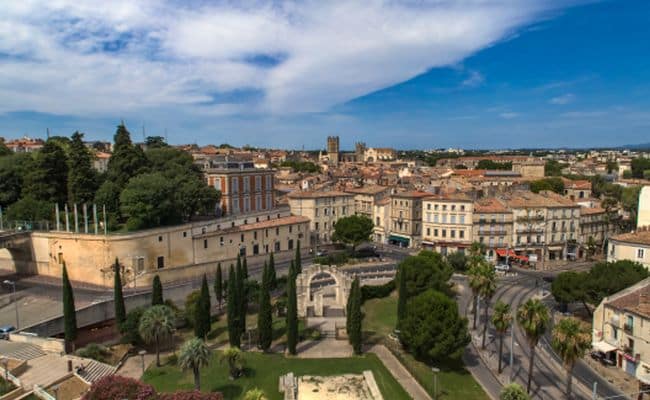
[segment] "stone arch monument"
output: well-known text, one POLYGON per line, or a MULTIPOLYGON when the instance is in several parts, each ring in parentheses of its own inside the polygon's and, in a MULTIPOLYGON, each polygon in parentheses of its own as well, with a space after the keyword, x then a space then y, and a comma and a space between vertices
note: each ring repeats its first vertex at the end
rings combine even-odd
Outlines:
POLYGON ((330 300, 328 305, 345 310, 353 279, 353 277, 333 266, 319 265, 314 265, 304 267, 302 272, 296 278, 296 285, 298 313, 299 317, 307 317, 311 308, 313 316, 320 317, 324 316, 325 301, 323 297, 323 293, 313 293, 311 286, 312 282, 315 277, 325 275, 331 276, 335 282, 334 289, 335 296, 333 300, 330 300))

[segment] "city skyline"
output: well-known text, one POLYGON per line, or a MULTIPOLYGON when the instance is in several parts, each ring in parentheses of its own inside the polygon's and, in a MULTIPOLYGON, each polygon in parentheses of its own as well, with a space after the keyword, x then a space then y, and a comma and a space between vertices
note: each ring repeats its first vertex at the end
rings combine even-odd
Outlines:
POLYGON ((621 7, 619 2, 555 1, 526 3, 502 1, 489 6, 473 2, 461 8, 447 2, 415 5, 408 3, 371 3, 360 21, 353 4, 324 5, 256 2, 236 7, 222 2, 160 5, 119 3, 106 9, 61 3, 56 6, 33 4, 9 7, 0 17, 15 34, 0 41, 0 74, 4 101, 0 109, 0 135, 11 138, 27 135, 44 138, 46 127, 55 135, 68 135, 77 129, 86 133, 87 140, 110 140, 121 118, 137 139, 144 124, 147 135, 168 135, 170 143, 222 144, 315 149, 324 147, 323 138, 331 134, 342 136, 341 149, 351 149, 356 141, 399 149, 452 147, 487 148, 606 147, 642 143, 650 127, 648 108, 649 48, 647 3, 635 0, 621 7), (218 40, 198 41, 197 37, 225 39, 230 45, 218 40), (353 50, 340 48, 343 41, 353 50), (222 30, 214 27, 227 20, 222 30), (315 52, 314 43, 325 47, 315 52))

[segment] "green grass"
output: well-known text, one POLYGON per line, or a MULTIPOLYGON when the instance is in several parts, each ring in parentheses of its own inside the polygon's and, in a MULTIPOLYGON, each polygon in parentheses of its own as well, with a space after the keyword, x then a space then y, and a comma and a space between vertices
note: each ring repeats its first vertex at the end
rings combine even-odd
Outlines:
MULTIPOLYGON (((385 399, 406 400, 409 396, 388 371, 374 354, 368 354, 364 356, 340 359, 310 359, 288 358, 278 354, 244 353, 245 365, 245 376, 233 381, 228 379, 227 365, 219 361, 219 355, 217 351, 208 367, 203 369, 201 374, 203 391, 212 391, 223 392, 225 400, 240 399, 246 391, 256 387, 262 389, 270 400, 280 400, 284 397, 278 390, 279 376, 291 372, 299 376, 304 375, 316 375, 321 376, 338 375, 346 373, 361 373, 365 370, 371 370, 379 387, 385 399)), ((160 368, 149 368, 142 379, 162 392, 172 392, 178 390, 191 390, 193 386, 193 378, 191 372, 181 372, 177 366, 164 366, 160 368)))
MULTIPOLYGON (((394 353, 398 352, 400 360, 428 392, 433 396, 434 390, 434 376, 430 366, 416 360, 409 354, 402 350, 398 344, 385 340, 386 336, 394 330, 396 323, 397 297, 394 292, 390 297, 369 300, 364 303, 363 309, 365 316, 363 322, 364 332, 366 340, 376 342, 380 341, 392 343, 390 347, 394 353)), ((485 400, 489 398, 480 386, 463 366, 461 362, 445 362, 447 363, 435 365, 442 371, 438 373, 438 390, 442 395, 442 399, 475 400, 485 400)))
POLYGON ((0 378, 0 396, 1 396, 10 392, 16 388, 11 382, 7 381, 2 378, 0 378))

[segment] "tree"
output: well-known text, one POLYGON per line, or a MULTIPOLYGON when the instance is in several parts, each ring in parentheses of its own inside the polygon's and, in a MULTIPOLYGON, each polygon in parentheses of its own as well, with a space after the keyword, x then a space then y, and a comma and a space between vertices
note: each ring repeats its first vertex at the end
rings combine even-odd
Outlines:
POLYGON ((402 271, 401 264, 398 270, 397 279, 399 284, 398 289, 397 317, 397 328, 399 328, 402 321, 406 314, 406 307, 408 299, 409 299, 406 287, 407 280, 406 275, 401 272, 402 271))
POLYGON ((232 264, 231 263, 228 279, 228 289, 227 293, 228 297, 227 306, 227 317, 229 341, 231 347, 240 347, 240 342, 241 332, 239 326, 239 319, 238 292, 236 277, 236 273, 232 264))
POLYGON ((639 158, 632 159, 631 164, 632 178, 643 179, 645 171, 650 170, 650 158, 639 157, 639 158))
POLYGON ((271 252, 269 258, 269 277, 270 275, 269 284, 271 290, 275 290, 277 287, 277 278, 274 260, 274 254, 275 253, 271 252))
POLYGON ((476 169, 483 170, 512 170, 512 162, 496 162, 492 160, 486 159, 482 159, 477 164, 476 169))
POLYGON ((298 328, 297 305, 297 298, 294 266, 292 260, 289 272, 287 282, 287 320, 286 324, 287 328, 287 342, 288 352, 293 355, 295 355, 298 338, 298 328))
POLYGON ((192 291, 192 292, 186 296, 184 314, 187 321, 190 326, 194 328, 196 325, 196 317, 198 313, 197 310, 200 306, 199 304, 201 300, 201 290, 192 291))
POLYGON ((13 152, 8 148, 4 142, 4 140, 0 140, 0 157, 8 156, 13 154, 13 152))
POLYGON ((143 172, 147 166, 147 160, 140 148, 134 145, 131 141, 130 134, 122 122, 117 128, 114 138, 114 147, 113 152, 108 164, 107 171, 107 180, 114 182, 120 191, 130 179, 143 172))
POLYGON ((100 186, 95 194, 95 202, 101 210, 105 207, 107 215, 107 221, 108 225, 107 229, 117 226, 120 216, 120 200, 121 188, 116 183, 106 179, 100 186))
POLYGON ((121 343, 127 343, 131 344, 135 346, 139 346, 143 345, 144 341, 139 332, 140 321, 145 309, 144 307, 137 307, 130 310, 127 314, 126 319, 121 328, 122 334, 121 343))
POLYGON ((587 300, 590 304, 599 305, 603 298, 618 292, 648 277, 648 270, 638 263, 627 260, 621 260, 614 262, 602 262, 598 263, 588 272, 585 287, 587 300))
POLYGON ((477 318, 476 305, 479 298, 486 294, 490 294, 490 298, 494 292, 490 293, 490 288, 494 286, 496 278, 494 268, 482 258, 472 257, 471 267, 468 272, 469 281, 469 285, 472 291, 473 297, 473 306, 474 310, 473 314, 473 329, 476 329, 477 318))
POLYGON ((202 339, 196 338, 189 339, 180 347, 179 362, 181 369, 186 370, 190 370, 193 372, 194 380, 194 386, 195 390, 201 390, 200 375, 200 368, 208 365, 211 357, 211 351, 202 339))
POLYGON ((69 151, 68 198, 70 203, 76 204, 89 203, 93 200, 97 186, 96 173, 92 167, 91 156, 87 148, 83 142, 83 133, 75 132, 72 136, 69 151))
POLYGON ((121 267, 117 258, 113 267, 114 273, 114 300, 115 316, 115 320, 121 331, 121 327, 126 318, 126 312, 124 300, 123 295, 123 291, 120 273, 121 271, 121 267))
POLYGON ((7 207, 19 200, 25 185, 25 180, 27 175, 33 168, 34 161, 31 154, 21 153, 0 157, 0 206, 7 207))
POLYGON ((503 387, 502 391, 501 391, 499 399, 502 400, 530 400, 529 396, 520 385, 515 383, 511 383, 503 387))
POLYGON ((24 196, 29 196, 37 200, 53 203, 63 204, 67 202, 68 176, 68 166, 67 157, 63 149, 52 140, 47 140, 43 147, 34 157, 33 168, 27 172, 25 179, 24 196))
POLYGON ((83 396, 82 400, 129 399, 138 399, 149 400, 155 398, 156 394, 154 389, 151 385, 145 384, 135 379, 128 378, 117 375, 108 375, 94 382, 87 393, 83 396))
POLYGON ((458 359, 462 354, 466 345, 471 341, 467 329, 467 320, 459 315, 456 302, 440 292, 430 289, 409 300, 404 318, 400 321, 400 338, 405 346, 416 358, 427 361, 439 361, 447 359, 458 359))
POLYGON ((332 236, 333 241, 347 244, 352 246, 353 254, 357 245, 369 240, 371 234, 374 228, 374 225, 371 219, 365 216, 359 215, 351 215, 351 216, 341 218, 334 223, 334 232, 332 236))
POLYGON ((301 245, 300 240, 297 240, 297 243, 295 253, 295 262, 296 274, 300 274, 302 271, 301 250, 301 245))
POLYGON ((362 321, 363 317, 361 309, 361 292, 359 278, 356 277, 352 285, 352 289, 349 295, 349 299, 350 303, 347 316, 348 334, 349 342, 352 346, 355 354, 361 354, 362 350, 362 321))
POLYGON ((46 201, 41 200, 37 200, 29 195, 22 198, 8 207, 6 214, 7 219, 17 221, 48 221, 52 219, 53 209, 52 204, 46 201))
POLYGON ((65 262, 63 262, 62 281, 63 285, 63 293, 62 297, 63 303, 64 327, 64 336, 66 343, 73 343, 77 336, 77 328, 76 313, 73 289, 69 280, 65 262))
POLYGON ((422 251, 417 255, 408 257, 401 262, 399 266, 400 279, 405 278, 405 291, 407 299, 425 291, 431 289, 445 293, 450 293, 449 281, 453 273, 453 269, 443 258, 439 253, 428 251, 422 251))
POLYGON ((468 264, 467 256, 461 252, 457 251, 447 255, 446 260, 452 267, 455 271, 460 272, 464 272, 467 268, 467 262, 468 264))
POLYGON ((242 275, 244 282, 249 278, 247 262, 247 258, 245 257, 243 257, 242 262, 242 275))
POLYGON ((140 335, 145 342, 155 344, 156 358, 156 366, 160 367, 160 341, 170 337, 174 330, 174 313, 170 308, 164 305, 155 305, 144 311, 140 319, 138 331, 140 335))
POLYGON ((559 178, 555 177, 551 177, 530 182, 530 190, 534 193, 538 193, 541 191, 552 191, 559 194, 563 194, 564 190, 564 185, 563 181, 559 178))
POLYGON ((587 350, 591 348, 591 333, 577 320, 573 318, 566 318, 559 321, 553 330, 552 337, 552 347, 562 360, 567 373, 566 393, 567 399, 571 399, 572 383, 572 374, 576 361, 584 356, 587 350))
POLYGON ((221 362, 225 361, 228 365, 229 369, 229 374, 231 379, 235 379, 240 376, 244 366, 244 362, 242 353, 240 349, 236 347, 231 347, 225 350, 224 350, 221 356, 221 362))
POLYGON ((261 349, 266 352, 270 348, 272 341, 272 308, 270 294, 269 281, 270 277, 267 264, 265 262, 263 273, 262 285, 259 291, 259 308, 257 325, 258 331, 258 344, 261 349))
POLYGON ((552 160, 548 160, 545 164, 545 176, 561 176, 562 174, 562 166, 558 161, 552 160))
POLYGON ((499 338, 499 346, 498 373, 502 373, 502 363, 503 345, 504 337, 511 325, 513 317, 512 316, 510 305, 499 300, 495 305, 492 317, 492 323, 499 338))
POLYGON ((221 263, 218 263, 217 268, 214 285, 214 290, 216 299, 219 309, 220 311, 221 309, 223 298, 223 279, 222 274, 221 263))
POLYGON ((127 218, 126 225, 129 230, 135 230, 177 223, 182 220, 178 205, 174 200, 174 195, 177 189, 173 183, 160 172, 153 172, 139 175, 129 180, 120 195, 120 210, 123 216, 127 218))
POLYGON ((237 259, 236 270, 237 300, 238 319, 239 335, 243 335, 246 331, 246 323, 247 301, 246 285, 245 282, 243 266, 241 257, 238 255, 237 259))
POLYGON ((194 330, 195 336, 204 340, 211 329, 211 308, 210 295, 208 287, 206 275, 204 273, 202 282, 199 300, 195 309, 195 318, 194 330))
POLYGON ((257 388, 254 388, 249 390, 245 393, 244 398, 243 400, 268 400, 268 399, 262 390, 257 388))
POLYGON ((152 305, 160 305, 164 304, 163 293, 163 289, 161 281, 159 276, 155 275, 152 286, 152 305))
POLYGON ((535 354, 535 350, 538 342, 545 332, 549 322, 549 313, 547 308, 539 299, 530 299, 520 306, 517 312, 517 321, 523 330, 527 340, 530 350, 528 376, 526 392, 530 394, 535 354))
POLYGON ((484 305, 484 320, 482 336, 482 349, 485 349, 488 320, 489 302, 496 290, 496 274, 494 268, 485 262, 480 268, 481 270, 480 275, 481 277, 478 289, 478 294, 483 301, 484 305))
POLYGON ((145 145, 148 149, 153 148, 157 148, 166 147, 168 146, 164 137, 158 136, 147 136, 145 140, 145 145))
POLYGON ((557 276, 553 281, 551 287, 551 293, 557 302, 563 307, 569 303, 582 302, 587 311, 591 316, 591 311, 586 303, 587 299, 586 289, 588 274, 584 272, 567 271, 559 274, 557 276))

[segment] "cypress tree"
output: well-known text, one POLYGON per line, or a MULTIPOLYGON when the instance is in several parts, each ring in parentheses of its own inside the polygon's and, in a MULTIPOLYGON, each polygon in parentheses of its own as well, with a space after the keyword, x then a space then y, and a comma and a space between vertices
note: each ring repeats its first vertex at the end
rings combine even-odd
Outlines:
POLYGON ((352 283, 350 291, 348 295, 348 297, 346 305, 346 332, 348 332, 348 336, 351 329, 351 320, 353 299, 355 291, 355 287, 358 283, 359 282, 355 279, 352 283))
POLYGON ((76 314, 73 290, 69 280, 65 262, 63 264, 62 280, 63 282, 63 303, 64 325, 64 335, 66 343, 72 343, 77 337, 77 329, 76 314))
POLYGON ((163 296, 163 288, 161 282, 161 281, 158 275, 156 275, 153 280, 152 297, 152 306, 157 305, 163 305, 164 301, 163 296))
POLYGON ((243 267, 241 257, 238 256, 237 261, 236 279, 237 291, 237 299, 238 321, 238 326, 240 335, 246 333, 246 320, 247 302, 246 287, 245 283, 243 267))
POLYGON ((210 323, 210 317, 211 305, 209 292, 206 275, 204 273, 203 277, 200 295, 198 303, 195 309, 195 319, 194 330, 196 338, 205 339, 211 328, 210 323))
POLYGON ((114 266, 114 296, 115 318, 116 324, 121 331, 123 323, 126 319, 126 313, 124 300, 123 295, 122 285, 120 273, 120 266, 118 258, 116 258, 114 266))
POLYGON ((277 289, 277 278, 274 260, 274 256, 273 252, 270 253, 269 262, 269 286, 271 290, 273 290, 277 289))
POLYGON ((221 263, 218 263, 217 268, 215 280, 214 284, 214 288, 215 294, 219 309, 221 310, 221 307, 223 299, 223 280, 222 276, 221 263))
POLYGON ((300 249, 301 245, 300 240, 297 240, 297 243, 295 255, 295 271, 296 275, 302 273, 301 254, 300 249))
POLYGON ((69 163, 70 167, 68 177, 68 198, 69 202, 78 204, 91 202, 94 198, 97 187, 96 174, 92 167, 91 154, 83 142, 83 133, 75 132, 71 137, 69 152, 69 163))
POLYGON ((361 354, 362 346, 362 323, 361 300, 361 294, 359 281, 358 277, 356 277, 352 287, 352 291, 350 295, 351 300, 349 314, 347 319, 348 323, 348 334, 349 342, 352 346, 355 354, 361 354))
POLYGON ((249 277, 247 263, 247 259, 245 256, 243 259, 242 265, 243 277, 244 281, 248 280, 249 277))
POLYGON ((266 352, 270 348, 272 341, 272 311, 269 288, 269 279, 268 268, 265 262, 263 273, 263 278, 259 293, 258 333, 258 342, 261 349, 266 352))
POLYGON ((295 276, 294 265, 292 260, 287 283, 287 323, 286 321, 287 329, 287 340, 288 352, 295 356, 298 337, 297 303, 297 298, 295 276))
POLYGON ((238 325, 239 313, 237 294, 237 288, 236 273, 232 264, 231 264, 228 277, 228 293, 227 310, 229 343, 231 347, 240 347, 240 330, 238 325))
POLYGON ((406 313, 407 294, 406 293, 406 280, 404 276, 403 277, 399 270, 397 277, 399 286, 398 287, 398 293, 397 316, 397 328, 399 328, 401 320, 403 319, 406 313))

